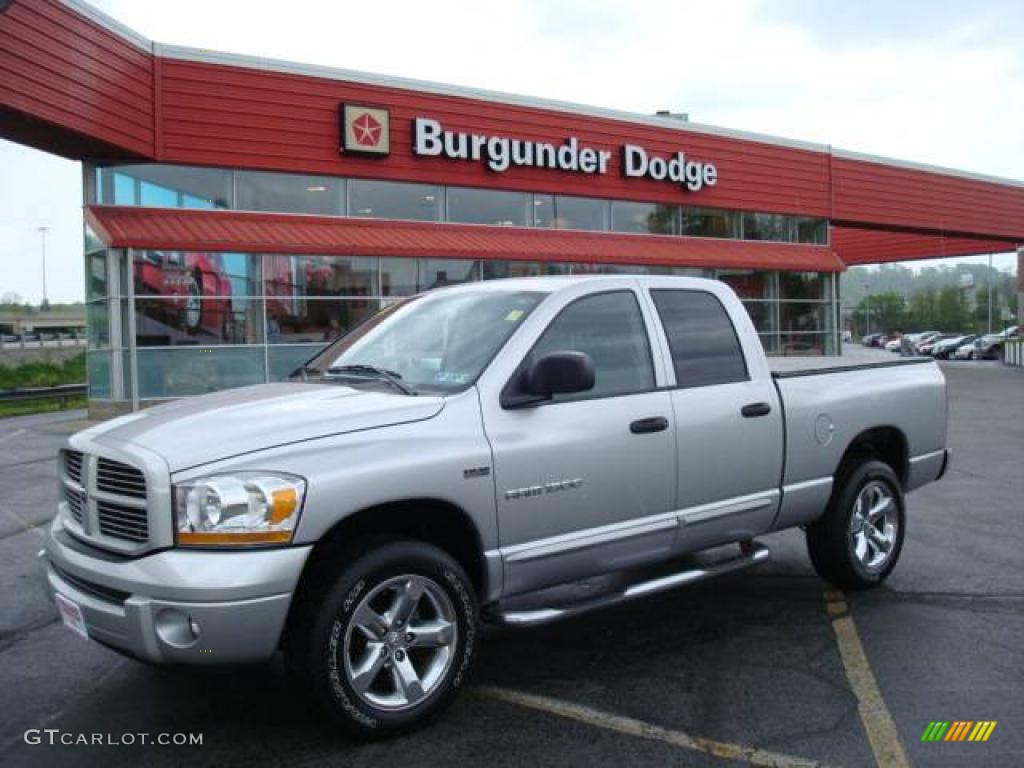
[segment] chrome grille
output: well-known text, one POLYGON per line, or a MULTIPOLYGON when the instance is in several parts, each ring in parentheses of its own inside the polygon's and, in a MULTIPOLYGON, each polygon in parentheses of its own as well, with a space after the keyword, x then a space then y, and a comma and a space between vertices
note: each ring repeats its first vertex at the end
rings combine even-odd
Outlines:
POLYGON ((83 520, 85 509, 85 498, 84 494, 65 485, 64 488, 64 496, 68 506, 68 509, 72 517, 79 525, 83 525, 83 520))
POLYGON ((67 450, 63 452, 64 471, 69 478, 80 485, 83 485, 82 479, 83 457, 82 453, 77 451, 67 450))
POLYGON ((101 533, 108 536, 142 543, 148 539, 148 518, 146 510, 128 506, 104 500, 97 500, 96 504, 98 525, 101 533))
POLYGON ((146 482, 143 473, 134 467, 105 458, 99 458, 97 465, 96 489, 108 493, 142 499, 146 499, 146 482))

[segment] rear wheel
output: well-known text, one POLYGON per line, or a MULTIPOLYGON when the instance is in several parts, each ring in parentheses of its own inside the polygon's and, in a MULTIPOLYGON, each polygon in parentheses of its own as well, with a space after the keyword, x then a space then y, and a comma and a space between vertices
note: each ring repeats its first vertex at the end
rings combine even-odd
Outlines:
POLYGON ((401 540, 382 544, 350 562, 299 598, 307 604, 299 606, 286 652, 289 670, 302 689, 311 692, 328 719, 348 731, 363 736, 386 735, 414 729, 428 722, 451 703, 466 678, 476 647, 477 607, 472 585, 461 567, 443 551, 425 543, 401 540))
POLYGON ((819 575, 840 588, 854 590, 872 588, 882 583, 896 565, 902 548, 905 529, 905 504, 899 479, 889 465, 875 460, 865 460, 841 471, 837 478, 837 485, 824 515, 807 528, 807 544, 811 561, 819 575))

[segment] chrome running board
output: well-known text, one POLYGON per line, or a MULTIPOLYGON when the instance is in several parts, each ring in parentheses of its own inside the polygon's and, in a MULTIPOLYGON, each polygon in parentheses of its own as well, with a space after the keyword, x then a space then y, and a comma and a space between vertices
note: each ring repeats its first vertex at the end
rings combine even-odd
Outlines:
MULTIPOLYGON (((770 559, 770 550, 764 545, 757 542, 747 542, 740 545, 740 551, 736 555, 656 576, 622 583, 621 575, 610 591, 574 602, 563 603, 557 606, 543 605, 543 596, 553 591, 571 589, 571 584, 516 597, 487 606, 482 613, 483 620, 489 623, 511 627, 530 627, 549 623, 649 595, 658 593, 754 566, 770 559), (528 607, 529 602, 539 603, 539 607, 528 607)), ((616 574, 602 578, 615 580, 616 574)), ((579 582, 579 586, 587 586, 588 582, 579 582)))

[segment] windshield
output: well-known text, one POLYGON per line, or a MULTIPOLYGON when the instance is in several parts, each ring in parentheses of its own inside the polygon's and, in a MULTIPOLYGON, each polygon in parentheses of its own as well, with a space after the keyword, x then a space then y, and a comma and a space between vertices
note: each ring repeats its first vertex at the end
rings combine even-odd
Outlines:
POLYGON ((532 291, 458 290, 422 294, 387 307, 330 345, 292 376, 317 376, 328 380, 342 374, 346 383, 354 379, 378 380, 390 378, 411 392, 450 393, 460 391, 472 385, 499 349, 546 294, 532 291))

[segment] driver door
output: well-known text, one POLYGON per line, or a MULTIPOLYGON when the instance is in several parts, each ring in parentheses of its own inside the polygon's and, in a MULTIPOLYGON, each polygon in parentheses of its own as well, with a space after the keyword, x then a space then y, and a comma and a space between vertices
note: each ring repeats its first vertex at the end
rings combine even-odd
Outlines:
POLYGON ((650 323, 634 289, 585 294, 562 307, 520 363, 523 367, 547 352, 578 351, 589 355, 595 366, 595 386, 591 391, 555 397, 536 406, 504 409, 495 393, 482 393, 484 425, 493 453, 501 550, 505 565, 505 593, 519 593, 664 557, 670 554, 677 523, 673 513, 676 476, 675 436, 670 394, 657 389, 659 375, 647 330, 650 323))

